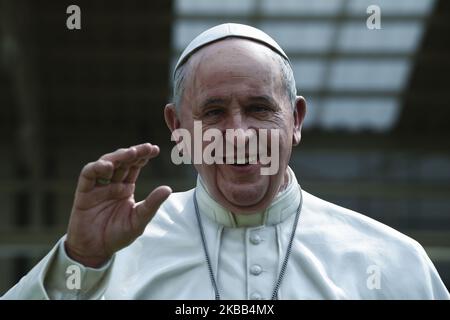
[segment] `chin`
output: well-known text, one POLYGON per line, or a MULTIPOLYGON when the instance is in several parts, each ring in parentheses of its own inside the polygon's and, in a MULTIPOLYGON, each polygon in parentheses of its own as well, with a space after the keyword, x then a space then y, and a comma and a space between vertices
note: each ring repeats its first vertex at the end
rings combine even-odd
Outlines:
POLYGON ((277 192, 277 177, 273 176, 247 175, 234 176, 228 172, 224 172, 224 170, 215 170, 207 171, 203 168, 199 166, 198 171, 203 173, 204 180, 211 195, 218 203, 231 212, 239 214, 251 214, 265 210, 270 204, 277 192))
POLYGON ((225 188, 219 188, 223 190, 219 190, 223 199, 226 203, 225 207, 234 213, 249 214, 263 210, 271 201, 268 186, 262 185, 238 185, 236 186, 229 186, 225 188))
POLYGON ((236 206, 243 207, 249 207, 257 205, 261 201, 264 196, 265 195, 254 188, 238 188, 225 195, 228 200, 236 206))

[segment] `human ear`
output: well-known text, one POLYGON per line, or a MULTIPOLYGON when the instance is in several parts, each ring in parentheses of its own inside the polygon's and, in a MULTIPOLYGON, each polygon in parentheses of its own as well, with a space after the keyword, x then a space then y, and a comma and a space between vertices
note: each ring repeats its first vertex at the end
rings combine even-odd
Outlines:
POLYGON ((166 123, 171 132, 180 127, 180 123, 177 112, 176 107, 174 103, 168 103, 165 107, 164 111, 164 115, 166 123))
POLYGON ((292 144, 295 146, 299 144, 301 139, 301 131, 306 112, 306 103, 305 99, 301 96, 297 96, 295 101, 294 112, 293 117, 294 115, 294 122, 293 139, 292 144))

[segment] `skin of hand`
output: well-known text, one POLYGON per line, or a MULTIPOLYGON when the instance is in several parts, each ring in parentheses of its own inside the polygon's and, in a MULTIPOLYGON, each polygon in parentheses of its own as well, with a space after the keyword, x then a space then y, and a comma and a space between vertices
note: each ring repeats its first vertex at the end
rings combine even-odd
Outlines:
POLYGON ((172 191, 169 186, 160 186, 156 188, 142 201, 136 202, 134 198, 135 184, 141 170, 148 162, 159 154, 159 146, 146 143, 127 148, 119 149, 114 152, 104 155, 94 162, 88 163, 82 170, 79 177, 67 232, 65 247, 67 253, 71 258, 87 267, 97 268, 104 264, 119 250, 127 246, 140 236, 162 203, 168 198, 172 191), (110 182, 105 184, 105 180, 110 182))

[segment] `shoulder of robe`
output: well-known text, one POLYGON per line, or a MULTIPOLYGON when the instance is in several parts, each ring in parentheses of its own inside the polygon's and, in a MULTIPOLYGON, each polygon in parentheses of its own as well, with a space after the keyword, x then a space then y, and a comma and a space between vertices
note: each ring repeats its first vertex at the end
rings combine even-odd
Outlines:
POLYGON ((407 287, 423 285, 430 277, 429 273, 434 272, 434 268, 424 249, 417 241, 386 225, 364 215, 328 202, 303 191, 304 202, 300 227, 306 244, 319 251, 323 251, 324 256, 329 257, 329 262, 335 259, 336 263, 351 264, 362 267, 374 265, 379 267, 384 276, 403 284, 407 287), (421 279, 414 284, 411 279, 421 279))
POLYGON ((204 257, 201 248, 201 242, 192 202, 193 190, 184 192, 172 193, 169 197, 160 207, 142 234, 131 244, 117 253, 111 277, 116 280, 110 282, 108 292, 109 296, 139 299, 159 296, 148 288, 154 286, 160 290, 158 286, 162 286, 166 282, 175 281, 191 268, 204 265, 204 257))
POLYGON ((193 200, 194 189, 182 192, 173 192, 166 201, 164 201, 149 224, 144 232, 144 235, 156 231, 163 229, 186 229, 187 232, 192 226, 196 227, 195 213, 192 198, 193 200))
POLYGON ((194 235, 198 235, 195 213, 192 200, 194 189, 183 192, 172 193, 169 197, 160 207, 142 234, 130 245, 125 249, 121 251, 119 256, 116 260, 135 256, 138 253, 147 252, 169 253, 173 250, 177 251, 182 247, 197 246, 199 239, 194 235))
POLYGON ((302 211, 303 227, 309 230, 318 232, 322 231, 325 237, 330 236, 334 241, 341 242, 339 241, 360 240, 359 244, 380 246, 381 245, 388 245, 392 250, 396 249, 408 249, 421 250, 422 248, 418 242, 402 233, 376 220, 357 212, 345 208, 321 199, 303 191, 304 202, 302 211))

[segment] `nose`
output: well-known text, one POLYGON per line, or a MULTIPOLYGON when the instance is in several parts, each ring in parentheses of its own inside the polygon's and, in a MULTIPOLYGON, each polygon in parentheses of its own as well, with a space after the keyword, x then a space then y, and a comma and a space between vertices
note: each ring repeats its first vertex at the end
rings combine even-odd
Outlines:
POLYGON ((257 135, 254 129, 248 121, 244 114, 240 111, 235 111, 237 112, 230 113, 224 124, 223 133, 224 138, 225 136, 225 143, 224 147, 228 150, 227 153, 231 150, 234 150, 235 154, 243 152, 245 153, 249 153, 248 147, 250 141, 256 139, 257 135))
POLYGON ((232 113, 231 113, 227 119, 224 125, 224 130, 229 129, 237 130, 239 129, 246 130, 249 128, 246 120, 244 116, 241 112, 242 111, 236 111, 232 113))

